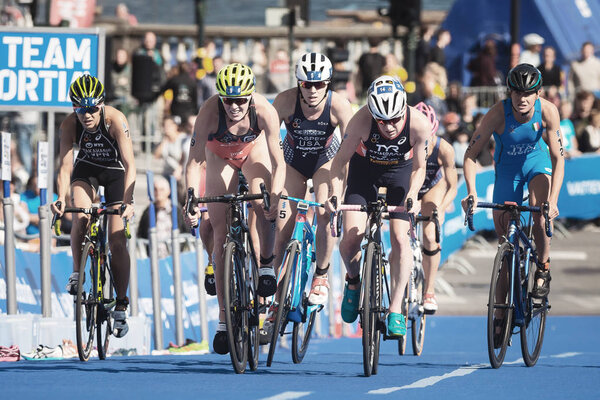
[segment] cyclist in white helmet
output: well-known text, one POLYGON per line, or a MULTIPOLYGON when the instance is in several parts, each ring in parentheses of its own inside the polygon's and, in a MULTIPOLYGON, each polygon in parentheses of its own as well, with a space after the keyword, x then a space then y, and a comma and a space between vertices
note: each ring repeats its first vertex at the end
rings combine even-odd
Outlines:
MULTIPOLYGON (((312 52, 302 55, 296 65, 297 87, 285 90, 276 97, 273 104, 288 131, 282 142, 282 146, 287 167, 284 188, 285 193, 292 197, 303 198, 307 195, 307 181, 312 178, 316 201, 323 203, 327 200, 330 175, 331 161, 340 147, 341 139, 345 132, 352 114, 351 106, 345 98, 331 90, 332 64, 324 54, 312 52)), ((327 272, 335 241, 328 230, 329 216, 323 209, 317 209, 316 250, 317 264, 308 301, 312 304, 322 304, 327 301, 329 286, 327 272)), ((281 201, 278 222, 278 231, 275 247, 275 266, 280 267, 285 247, 292 234, 296 209, 295 203, 281 201)), ((272 336, 262 334, 263 342, 272 336)), ((265 331, 270 327, 268 316, 265 331)))
MULTIPOLYGON (((378 188, 387 187, 387 205, 406 205, 407 199, 412 199, 412 212, 419 213, 418 193, 424 183, 428 141, 431 137, 432 127, 428 118, 422 113, 407 105, 405 89, 397 78, 383 75, 372 82, 367 95, 368 104, 360 109, 350 121, 342 146, 333 160, 330 194, 342 199, 345 166, 349 162, 346 191, 343 203, 365 205, 369 202, 376 201, 378 188)), ((408 236, 409 222, 404 214, 390 213, 390 229, 391 253, 389 257, 392 295, 387 327, 389 336, 403 336, 406 332, 406 322, 401 312, 402 297, 409 278, 412 261, 412 253, 408 236)), ((346 282, 341 312, 344 322, 353 323, 358 315, 360 280, 361 243, 365 230, 367 215, 361 212, 344 212, 343 238, 340 243, 340 253, 347 269, 346 282)), ((334 208, 330 201, 329 207, 334 208)))

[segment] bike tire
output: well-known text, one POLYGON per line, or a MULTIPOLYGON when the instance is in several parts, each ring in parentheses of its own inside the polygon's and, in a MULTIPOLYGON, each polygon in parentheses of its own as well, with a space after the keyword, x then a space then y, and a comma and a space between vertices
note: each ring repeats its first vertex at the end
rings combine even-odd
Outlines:
POLYGON ((96 329, 97 309, 97 303, 95 285, 96 280, 93 271, 96 264, 97 260, 93 243, 88 241, 83 246, 79 267, 79 279, 77 289, 77 296, 75 301, 76 307, 75 313, 76 319, 76 338, 79 360, 88 362, 93 348, 94 337, 96 329), (85 279, 86 270, 91 271, 89 279, 85 279))
POLYGON ((512 332, 511 328, 512 324, 513 307, 510 306, 510 269, 512 261, 513 250, 508 242, 504 242, 499 248, 494 261, 488 301, 487 334, 488 353, 490 362, 493 368, 499 368, 502 364, 505 357, 509 339, 512 332), (494 342, 494 337, 496 321, 498 318, 501 331, 499 347, 495 349, 494 342), (506 287, 506 294, 500 302, 496 302, 497 295, 503 283, 506 287), (505 311, 503 319, 496 317, 495 313, 496 309, 504 309, 505 311))
POLYGON ((272 363, 277 343, 278 337, 284 333, 285 326, 287 325, 287 313, 289 312, 291 303, 291 284, 290 286, 292 272, 299 257, 299 242, 293 241, 286 251, 284 259, 285 272, 280 287, 278 284, 279 295, 277 299, 278 301, 278 308, 272 328, 272 333, 267 360, 267 366, 270 367, 272 363))
POLYGON ((248 356, 248 314, 245 309, 246 287, 240 275, 242 267, 239 263, 237 246, 235 242, 231 241, 225 245, 224 260, 224 297, 226 326, 229 345, 229 352, 232 364, 236 373, 241 374, 245 372, 248 356))
POLYGON ((381 257, 381 253, 376 250, 375 244, 373 244, 374 251, 373 256, 373 263, 376 268, 372 271, 376 273, 371 278, 371 293, 372 301, 376 306, 376 310, 374 314, 374 321, 375 325, 373 333, 373 358, 372 375, 376 375, 378 372, 378 365, 381 339, 382 333, 386 332, 386 312, 383 311, 382 303, 383 281, 383 270, 381 257))
POLYGON ((368 243, 363 270, 362 285, 361 323, 362 329, 363 365, 364 374, 367 378, 372 375, 373 371, 375 347, 374 338, 376 332, 377 332, 375 316, 372 310, 376 305, 371 295, 372 287, 372 272, 375 267, 373 264, 375 253, 375 242, 368 243))
MULTIPOLYGON (((304 322, 293 322, 292 343, 292 359, 295 364, 301 363, 306 353, 311 337, 317 312, 316 309, 307 316, 307 320, 304 322)), ((308 301, 305 293, 303 295, 302 303, 305 310, 308 306, 308 301)))
MULTIPOLYGON (((398 337, 398 354, 401 356, 406 354, 406 350, 407 342, 408 340, 406 335, 398 337)), ((405 317, 405 320, 408 325, 409 320, 408 319, 408 286, 405 290, 402 302, 402 313, 405 317)))
POLYGON ((251 306, 251 310, 249 318, 248 353, 248 363, 251 371, 256 371, 258 367, 260 346, 259 327, 259 316, 260 300, 256 291, 258 283, 258 268, 255 257, 250 253, 248 253, 247 262, 249 262, 250 268, 250 279, 248 292, 249 294, 249 302, 251 306))
POLYGON ((415 284, 417 297, 416 301, 418 308, 411 322, 411 334, 413 353, 416 357, 422 354, 424 344, 426 323, 426 315, 423 307, 423 303, 425 292, 425 288, 423 270, 421 269, 416 272, 415 284))
POLYGON ((523 306, 525 325, 521 327, 520 334, 522 355, 525 363, 528 367, 534 366, 539 358, 543 342, 548 308, 548 302, 547 298, 541 299, 534 299, 531 295, 535 281, 535 273, 537 266, 531 257, 530 261, 527 281, 527 292, 524 297, 523 306))
POLYGON ((109 304, 116 301, 116 296, 108 265, 106 263, 101 269, 104 276, 103 295, 104 300, 98 308, 96 326, 97 324, 97 348, 99 359, 104 360, 106 359, 107 353, 112 332, 113 322, 110 310, 105 308, 109 304))

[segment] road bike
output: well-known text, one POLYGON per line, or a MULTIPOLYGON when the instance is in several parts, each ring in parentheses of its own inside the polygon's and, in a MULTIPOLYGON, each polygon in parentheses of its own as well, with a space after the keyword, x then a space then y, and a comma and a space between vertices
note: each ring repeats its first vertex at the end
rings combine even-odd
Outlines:
POLYGON ((384 212, 407 213, 406 208, 402 206, 387 206, 383 197, 379 195, 377 201, 371 202, 366 205, 355 205, 343 204, 337 207, 337 212, 333 213, 331 217, 332 234, 338 237, 341 229, 341 220, 338 211, 359 211, 368 213, 367 228, 365 232, 366 243, 362 248, 364 248, 361 286, 359 301, 359 310, 360 324, 362 328, 363 364, 364 373, 367 377, 378 373, 379 353, 381 334, 385 340, 398 340, 399 336, 387 336, 386 318, 389 312, 389 305, 391 301, 390 284, 387 271, 388 262, 381 237, 381 229, 384 212))
POLYGON ((306 288, 308 277, 316 262, 315 243, 315 220, 309 221, 307 217, 309 207, 325 207, 322 203, 314 202, 285 195, 281 195, 281 199, 297 202, 297 211, 293 233, 291 239, 286 248, 278 278, 278 293, 275 317, 273 325, 267 362, 267 366, 271 366, 278 338, 291 332, 286 332, 286 328, 289 322, 293 322, 292 337, 292 359, 294 363, 300 363, 305 356, 310 340, 317 313, 322 310, 323 305, 312 305, 308 303, 308 292, 306 288))
MULTIPOLYGON (((548 203, 544 203, 541 207, 521 206, 514 202, 507 202, 503 204, 478 202, 476 207, 504 211, 509 214, 507 234, 502 239, 495 257, 493 268, 488 301, 487 334, 488 354, 492 368, 499 368, 503 362, 511 335, 520 332, 521 350, 525 364, 530 367, 536 364, 540 354, 544 336, 546 319, 550 306, 547 297, 541 299, 533 298, 532 293, 535 282, 535 273, 539 260, 533 240, 532 229, 533 213, 542 213, 545 219, 545 232, 548 237, 553 236, 548 214, 549 208, 548 203), (527 223, 521 212, 530 212, 527 223)), ((474 200, 471 195, 467 200, 468 209, 465 218, 465 223, 473 231, 473 210, 474 200)))
MULTIPOLYGON (((92 352, 95 335, 98 356, 102 361, 106 358, 110 337, 113 331, 114 321, 111 314, 116 305, 116 295, 107 235, 108 219, 105 215, 121 215, 127 205, 123 205, 117 209, 107 208, 103 205, 87 208, 69 207, 65 208, 64 213, 81 213, 91 217, 84 237, 79 265, 79 277, 75 299, 76 337, 78 355, 81 361, 88 361, 92 352)), ((52 222, 56 235, 60 237, 60 219, 55 215, 52 222)), ((130 238, 129 223, 124 221, 126 238, 130 238)), ((61 207, 61 203, 57 201, 57 208, 61 207)))
POLYGON ((224 299, 225 319, 231 360, 235 372, 239 374, 244 373, 248 364, 252 372, 258 368, 259 345, 259 338, 258 331, 260 306, 259 297, 256 291, 258 283, 258 265, 255 251, 250 235, 247 219, 247 201, 263 199, 265 211, 269 209, 270 198, 264 184, 260 184, 261 194, 247 194, 248 187, 244 179, 240 178, 238 189, 238 194, 227 194, 218 196, 195 198, 193 188, 188 188, 187 212, 191 214, 195 206, 199 203, 206 203, 217 202, 230 204, 227 221, 228 229, 223 259, 224 299))
MULTIPOLYGON (((426 316, 429 313, 424 309, 425 287, 425 276, 423 267, 422 242, 422 224, 425 222, 433 222, 435 227, 435 239, 438 244, 440 240, 440 230, 437 210, 433 210, 432 215, 428 216, 418 215, 414 220, 414 228, 410 237, 411 248, 413 253, 413 266, 403 302, 403 311, 405 319, 410 326, 412 347, 414 355, 419 356, 422 354, 425 336, 426 316)), ((403 336, 398 339, 398 351, 399 355, 404 355, 406 351, 407 337, 403 336)))

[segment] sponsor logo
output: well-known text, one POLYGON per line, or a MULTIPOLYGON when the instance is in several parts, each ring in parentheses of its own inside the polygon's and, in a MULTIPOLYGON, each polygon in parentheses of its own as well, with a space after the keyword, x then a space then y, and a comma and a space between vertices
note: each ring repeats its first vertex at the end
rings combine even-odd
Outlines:
POLYGON ((393 91, 393 86, 389 85, 384 85, 377 87, 377 94, 388 93, 392 93, 393 91))
POLYGON ((92 148, 93 146, 93 144, 88 142, 89 143, 85 143, 85 147, 88 148, 92 148))
POLYGON ((228 86, 226 90, 227 95, 240 95, 241 93, 241 86, 228 86))
POLYGON ((308 80, 321 80, 321 71, 309 71, 308 70, 307 75, 308 80))
POLYGON ((549 173, 552 173, 552 169, 547 167, 545 167, 545 171, 549 173))
POLYGON ((97 141, 101 140, 102 135, 100 134, 99 134, 95 137, 95 141, 97 141))

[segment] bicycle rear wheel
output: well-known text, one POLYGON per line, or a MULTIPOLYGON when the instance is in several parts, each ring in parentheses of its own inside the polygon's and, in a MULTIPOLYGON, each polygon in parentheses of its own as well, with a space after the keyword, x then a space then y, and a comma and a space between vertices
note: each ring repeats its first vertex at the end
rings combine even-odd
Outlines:
POLYGON ((105 263, 101 268, 101 273, 103 285, 103 300, 102 304, 99 304, 97 314, 97 347, 98 355, 101 360, 105 360, 108 350, 110 337, 112 333, 113 321, 110 310, 114 307, 116 300, 112 278, 107 263, 105 263))
POLYGON ((416 299, 410 299, 415 301, 413 302, 415 308, 411 313, 411 333, 413 353, 414 355, 419 356, 422 354, 425 336, 426 316, 423 306, 423 301, 425 293, 424 277, 422 269, 416 269, 414 283, 416 290, 416 299))
MULTIPOLYGON (((402 302, 402 313, 405 317, 405 322, 406 320, 408 324, 408 303, 409 305, 408 296, 408 286, 405 290, 402 302)), ((406 335, 398 337, 398 354, 402 356, 406 354, 407 336, 406 335)))
POLYGON ((236 243, 232 241, 226 243, 224 261, 224 296, 226 325, 230 356, 235 372, 239 374, 244 373, 246 368, 248 353, 248 314, 245 308, 247 296, 245 283, 243 280, 243 266, 239 257, 236 243))
POLYGON ((98 303, 96 297, 96 273, 94 272, 98 262, 93 243, 88 241, 84 244, 79 267, 79 278, 77 291, 76 304, 76 337, 78 354, 81 361, 87 361, 90 357, 93 346, 96 324, 98 303), (90 276, 86 280, 86 271, 90 271, 90 276))
POLYGON ((525 325, 521 327, 520 333, 522 354, 525 364, 529 367, 534 366, 539 358, 542 346, 544 335, 546 318, 548 310, 548 302, 547 298, 541 299, 534 299, 531 295, 535 281, 535 273, 537 266, 533 260, 530 260, 528 277, 527 278, 527 293, 524 300, 523 309, 525 320, 525 325))
POLYGON ((500 247, 496 255, 494 262, 489 294, 488 303, 487 333, 488 351, 489 359, 493 368, 499 368, 503 363, 511 333, 511 329, 513 309, 510 303, 510 270, 513 252, 511 246, 508 242, 504 242, 500 247))
POLYGON ((363 271, 362 286, 362 303, 361 316, 362 334, 363 356, 363 367, 365 376, 369 377, 376 372, 377 367, 375 366, 378 360, 378 353, 376 358, 375 353, 378 352, 378 341, 376 344, 376 339, 379 335, 377 328, 377 318, 376 309, 377 305, 376 296, 374 292, 374 282, 377 278, 373 276, 374 268, 378 268, 376 257, 375 243, 370 242, 367 247, 363 271))
MULTIPOLYGON (((317 310, 315 310, 307 316, 307 320, 304 322, 293 322, 292 345, 292 356, 293 362, 297 364, 302 362, 307 350, 311 337, 314 324, 316 318, 317 310)), ((305 310, 308 308, 308 300, 305 292, 303 295, 302 304, 305 310)))

